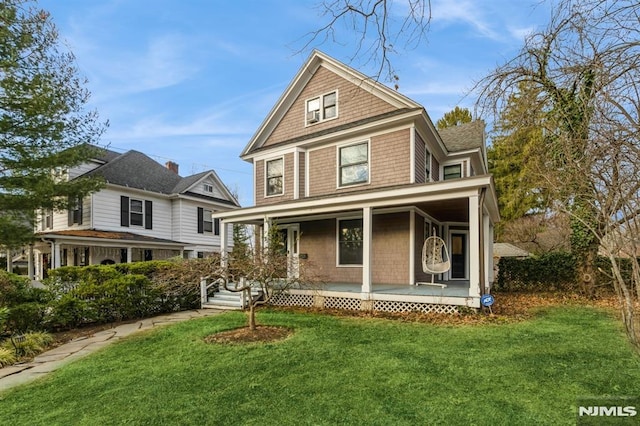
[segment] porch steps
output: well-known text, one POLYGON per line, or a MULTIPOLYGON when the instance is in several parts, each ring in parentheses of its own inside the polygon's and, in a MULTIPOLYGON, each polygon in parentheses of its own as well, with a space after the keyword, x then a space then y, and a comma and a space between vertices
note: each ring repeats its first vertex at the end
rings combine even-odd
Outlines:
MULTIPOLYGON (((216 291, 213 296, 208 297, 207 302, 203 304, 202 308, 206 308, 230 310, 240 310, 244 308, 242 298, 244 293, 240 292, 232 292, 220 287, 219 291, 216 291)), ((256 296, 260 293, 255 290, 252 291, 252 296, 256 296)))

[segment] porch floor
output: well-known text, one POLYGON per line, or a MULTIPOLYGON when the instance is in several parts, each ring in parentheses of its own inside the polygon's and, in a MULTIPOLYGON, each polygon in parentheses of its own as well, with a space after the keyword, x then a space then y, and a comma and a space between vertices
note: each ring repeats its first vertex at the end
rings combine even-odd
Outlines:
MULTIPOLYGON (((438 286, 424 285, 372 284, 372 292, 380 294, 393 294, 421 296, 458 297, 469 297, 469 281, 440 281, 440 283, 448 285, 445 289, 438 286)), ((326 283, 318 286, 318 290, 354 293, 361 293, 361 284, 357 283, 326 283)))

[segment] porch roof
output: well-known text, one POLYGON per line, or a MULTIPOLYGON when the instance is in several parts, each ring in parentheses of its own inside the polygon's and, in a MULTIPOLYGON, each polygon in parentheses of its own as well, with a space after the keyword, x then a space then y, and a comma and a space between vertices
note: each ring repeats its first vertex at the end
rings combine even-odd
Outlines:
POLYGON ((369 189, 346 193, 335 193, 330 195, 287 201, 275 204, 237 209, 230 211, 213 213, 213 217, 232 222, 261 222, 265 217, 280 217, 323 214, 342 211, 362 209, 363 207, 380 208, 415 205, 448 201, 479 195, 481 189, 487 188, 485 205, 493 222, 499 221, 499 213, 492 178, 489 174, 467 178, 444 181, 388 187, 374 190, 369 189))
POLYGON ((121 245, 127 245, 133 243, 141 243, 152 246, 169 246, 176 249, 184 247, 184 244, 176 241, 147 236, 128 232, 105 231, 99 230, 90 229, 86 230, 65 230, 50 232, 46 232, 36 233, 37 237, 55 240, 63 240, 70 243, 72 242, 97 243, 117 242, 121 245))

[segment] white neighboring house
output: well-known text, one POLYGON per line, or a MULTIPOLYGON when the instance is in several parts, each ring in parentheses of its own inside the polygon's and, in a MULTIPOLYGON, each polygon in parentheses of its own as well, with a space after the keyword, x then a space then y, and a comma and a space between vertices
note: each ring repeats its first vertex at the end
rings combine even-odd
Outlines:
MULTIPOLYGON (((185 177, 178 176, 178 164, 168 161, 164 167, 141 152, 132 150, 122 154, 103 149, 98 157, 68 172, 69 179, 90 175, 102 176, 107 183, 103 189, 84 198, 68 211, 61 212, 51 211, 40 212, 36 231, 37 241, 34 248, 35 271, 29 271, 38 279, 46 277, 48 269, 67 265, 79 266, 165 259, 177 256, 188 258, 204 257, 220 250, 220 220, 212 218, 212 213, 239 208, 238 202, 213 170, 185 177)), ((222 234, 227 236, 226 248, 232 244, 230 229, 222 234)))

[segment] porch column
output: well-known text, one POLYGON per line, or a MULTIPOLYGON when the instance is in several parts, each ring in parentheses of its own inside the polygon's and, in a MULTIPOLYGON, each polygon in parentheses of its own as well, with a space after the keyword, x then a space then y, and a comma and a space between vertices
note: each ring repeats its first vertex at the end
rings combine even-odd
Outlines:
POLYGON ((479 206, 479 195, 473 195, 469 197, 469 259, 470 297, 480 297, 480 229, 479 206))
POLYGON ((268 247, 269 243, 269 236, 271 224, 271 218, 265 216, 264 220, 263 229, 262 235, 261 248, 263 252, 268 247))
POLYGON ((6 249, 6 270, 8 273, 12 273, 13 271, 13 267, 12 250, 10 249, 6 249))
POLYGON ((489 215, 483 212, 482 222, 484 243, 483 249, 485 254, 484 257, 484 281, 485 287, 484 292, 487 293, 490 285, 493 279, 492 277, 493 261, 493 251, 492 247, 493 235, 490 228, 490 220, 489 215))
POLYGON ((53 243, 53 250, 52 254, 53 258, 52 269, 56 269, 60 267, 61 267, 61 247, 60 243, 53 243))
POLYGON ((31 244, 29 245, 28 256, 28 266, 27 264, 28 269, 27 273, 30 280, 34 280, 34 254, 33 245, 31 244))
POLYGON ((416 214, 415 210, 411 210, 409 214, 410 214, 409 227, 409 245, 410 243, 409 252, 409 284, 414 286, 416 282, 415 275, 415 265, 416 235, 416 214))
POLYGON ((220 227, 220 244, 221 266, 226 268, 227 262, 227 227, 225 222, 221 220, 220 227))
POLYGON ((363 250, 362 281, 362 293, 371 293, 372 289, 372 272, 371 268, 372 248, 372 211, 371 207, 363 207, 363 250))
POLYGON ((132 263, 132 247, 128 247, 126 248, 127 252, 127 263, 132 263))

